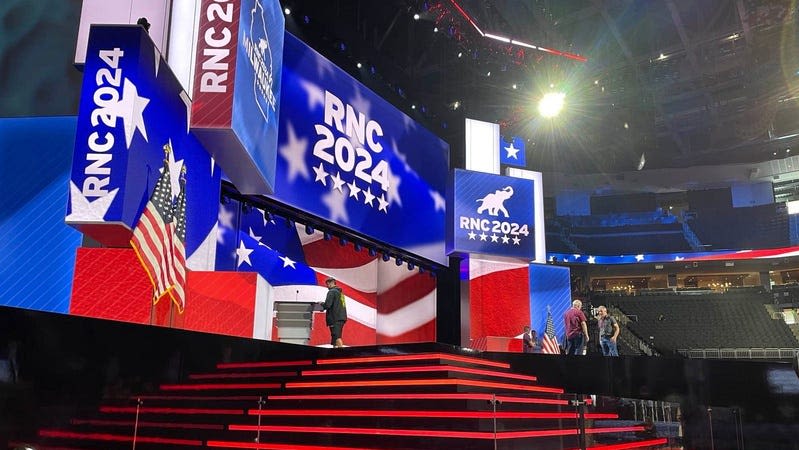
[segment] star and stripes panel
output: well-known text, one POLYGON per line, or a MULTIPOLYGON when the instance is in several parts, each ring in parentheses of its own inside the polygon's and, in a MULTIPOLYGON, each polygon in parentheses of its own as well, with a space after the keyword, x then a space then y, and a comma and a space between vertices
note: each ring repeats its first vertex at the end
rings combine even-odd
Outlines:
MULTIPOLYGON (((240 271, 258 272, 274 289, 274 301, 322 301, 327 291, 323 281, 328 275, 336 278, 346 297, 349 319, 344 332, 345 343, 349 345, 373 345, 379 343, 435 341, 436 289, 435 278, 416 269, 410 271, 405 265, 397 266, 393 260, 385 263, 379 255, 370 256, 367 250, 356 251, 352 243, 342 243, 336 236, 326 240, 323 233, 317 230, 307 233, 304 225, 293 223, 282 217, 265 213, 257 208, 243 207, 238 211, 231 210, 232 202, 222 206, 231 217, 238 216, 238 232, 225 226, 220 227, 219 248, 217 254, 217 264, 240 271)), ((323 312, 315 316, 311 345, 329 343, 329 332, 325 325, 323 312)))

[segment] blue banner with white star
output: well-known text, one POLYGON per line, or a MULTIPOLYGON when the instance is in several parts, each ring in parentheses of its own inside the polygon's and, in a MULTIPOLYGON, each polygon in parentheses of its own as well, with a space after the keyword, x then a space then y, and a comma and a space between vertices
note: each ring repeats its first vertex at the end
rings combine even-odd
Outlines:
POLYGON ((448 210, 451 216, 448 221, 447 250, 448 254, 465 254, 472 253, 496 255, 530 260, 535 256, 534 230, 534 182, 530 180, 472 171, 457 169, 452 174, 448 210))
POLYGON ((504 139, 500 137, 500 163, 504 165, 509 165, 519 167, 526 167, 525 154, 525 142, 523 138, 516 136, 518 137, 512 137, 510 142, 508 142, 504 139))
POLYGON ((449 152, 449 145, 404 114, 292 35, 285 33, 275 198, 333 222, 430 260, 445 264, 445 199, 449 152))
POLYGON ((170 143, 173 151, 167 156, 170 173, 173 198, 178 196, 180 188, 179 180, 182 169, 186 167, 187 223, 185 246, 189 268, 200 270, 212 268, 216 249, 215 230, 222 172, 189 129, 190 99, 145 30, 139 26, 95 26, 91 28, 85 66, 70 180, 66 223, 108 246, 127 247, 131 234, 159 176, 165 156, 163 146, 170 143))

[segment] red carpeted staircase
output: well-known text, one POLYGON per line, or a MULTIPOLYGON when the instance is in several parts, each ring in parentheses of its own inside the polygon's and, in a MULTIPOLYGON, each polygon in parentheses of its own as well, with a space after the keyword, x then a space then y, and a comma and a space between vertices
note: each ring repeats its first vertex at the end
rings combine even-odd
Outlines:
MULTIPOLYGON (((104 403, 93 417, 73 419, 67 427, 40 430, 36 450, 125 449, 135 449, 200 448, 313 450, 330 449, 405 449, 565 449, 580 448, 579 413, 571 401, 577 398, 557 387, 539 385, 535 377, 511 372, 509 364, 470 356, 442 353, 425 353, 327 358, 287 361, 250 362, 218 364, 215 372, 190 374, 184 383, 161 385, 158 393, 136 397, 128 401, 104 403)), ((655 436, 641 424, 620 425, 616 413, 598 411, 589 404, 583 408, 587 447, 607 449, 661 448, 668 440, 655 436)))

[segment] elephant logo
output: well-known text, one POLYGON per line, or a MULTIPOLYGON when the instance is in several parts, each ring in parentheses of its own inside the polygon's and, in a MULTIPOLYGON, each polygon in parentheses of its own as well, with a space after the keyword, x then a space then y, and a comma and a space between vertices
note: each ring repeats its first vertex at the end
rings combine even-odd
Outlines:
POLYGON ((504 188, 488 194, 484 197, 475 201, 482 202, 481 206, 476 210, 479 215, 485 211, 491 216, 497 217, 501 211, 506 218, 510 216, 503 203, 512 196, 514 192, 512 186, 506 186, 504 188))

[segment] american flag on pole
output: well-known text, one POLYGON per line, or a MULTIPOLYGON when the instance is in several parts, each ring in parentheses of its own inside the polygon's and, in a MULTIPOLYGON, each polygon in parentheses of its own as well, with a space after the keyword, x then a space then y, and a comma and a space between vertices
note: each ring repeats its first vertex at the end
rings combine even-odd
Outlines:
POLYGON ((180 193, 175 204, 173 211, 174 228, 173 249, 174 275, 174 289, 168 292, 178 308, 179 313, 184 312, 186 296, 185 293, 186 269, 185 243, 186 231, 186 167, 184 163, 181 170, 180 187, 180 193))
MULTIPOLYGON (((174 236, 172 196, 169 165, 165 157, 161 175, 160 175, 153 192, 134 230, 131 244, 147 274, 153 286, 153 301, 156 302, 173 288, 176 279, 173 240, 174 236)), ((171 151, 170 145, 164 145, 165 156, 171 151)))
POLYGON ((547 316, 545 330, 542 339, 542 353, 551 354, 560 354, 560 348, 555 333, 555 329, 550 308, 547 306, 547 316))

